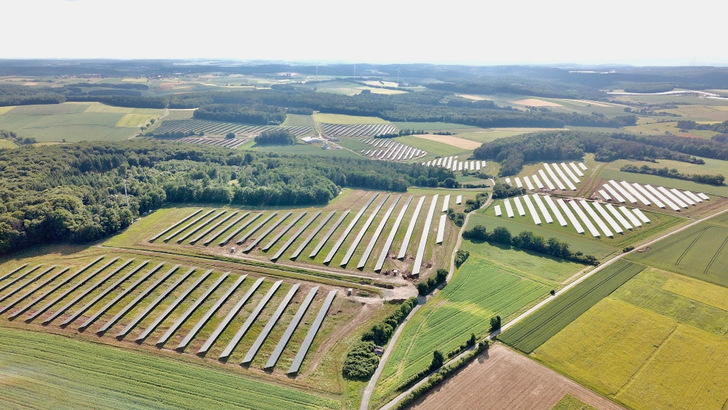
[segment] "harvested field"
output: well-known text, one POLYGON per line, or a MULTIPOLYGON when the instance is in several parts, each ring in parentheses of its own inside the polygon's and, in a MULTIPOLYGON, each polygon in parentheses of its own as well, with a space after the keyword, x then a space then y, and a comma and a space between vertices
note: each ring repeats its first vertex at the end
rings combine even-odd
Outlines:
POLYGON ((569 394, 592 406, 601 409, 621 409, 618 405, 546 367, 499 344, 494 344, 485 355, 481 356, 444 384, 427 395, 413 407, 417 409, 466 408, 481 408, 484 403, 488 403, 488 408, 509 409, 551 409, 564 395, 569 394))
POLYGON ((417 134, 419 135, 414 135, 415 137, 423 139, 442 143, 454 146, 459 148, 471 150, 480 147, 482 143, 450 135, 417 134))
POLYGON ((526 106, 541 107, 560 107, 563 105, 556 103, 552 102, 533 98, 524 99, 512 101, 513 103, 526 106))

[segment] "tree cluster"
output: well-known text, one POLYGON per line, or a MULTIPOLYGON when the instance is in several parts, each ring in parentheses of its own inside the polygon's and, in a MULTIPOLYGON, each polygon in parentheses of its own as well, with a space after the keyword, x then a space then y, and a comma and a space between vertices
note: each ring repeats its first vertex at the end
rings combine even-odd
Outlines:
POLYGON ((5 139, 9 140, 18 145, 29 145, 33 144, 37 142, 35 138, 31 137, 22 137, 18 136, 15 132, 4 130, 0 130, 0 139, 5 139))
POLYGON ((718 132, 724 134, 728 134, 728 120, 720 123, 697 123, 696 121, 688 120, 681 120, 677 122, 677 127, 682 130, 708 130, 718 132))
POLYGON ((725 178, 723 175, 697 174, 685 174, 681 173, 676 169, 668 169, 667 167, 659 168, 655 168, 644 165, 640 167, 630 164, 626 164, 620 168, 621 171, 626 172, 653 175, 676 179, 687 180, 705 184, 707 184, 719 186, 724 184, 725 178))
POLYGON ((496 227, 492 232, 488 232, 485 226, 481 225, 476 225, 471 229, 463 232, 463 238, 473 241, 480 242, 493 242, 511 246, 515 248, 522 249, 580 263, 597 266, 599 262, 593 255, 584 255, 581 251, 572 252, 567 243, 554 238, 545 239, 529 231, 522 232, 517 235, 512 235, 508 229, 504 227, 496 227))
POLYGON ((455 260, 455 264, 456 268, 459 268, 468 258, 470 254, 469 251, 460 249, 456 252, 455 260))
POLYGON ((505 183, 497 182, 496 183, 493 188, 493 198, 496 199, 505 198, 524 195, 526 192, 525 188, 519 188, 505 183))
POLYGON ((432 276, 425 281, 418 283, 417 287, 419 295, 424 296, 430 293, 436 289, 439 285, 445 283, 448 273, 448 271, 444 269, 438 269, 435 276, 432 276))
POLYGON ((254 138, 254 141, 259 145, 294 145, 296 142, 296 136, 290 131, 284 128, 274 128, 262 132, 262 133, 254 138))
POLYGON ((286 120, 286 111, 283 107, 259 104, 252 105, 234 104, 211 104, 209 105, 203 105, 194 111, 193 117, 199 119, 261 125, 280 125, 286 120))
POLYGON ((469 213, 480 208, 488 199, 488 193, 478 193, 475 199, 467 199, 465 202, 465 207, 464 212, 469 213))
POLYGON ((411 311, 418 303, 417 298, 409 298, 396 310, 382 322, 378 323, 370 330, 363 335, 361 339, 349 350, 343 366, 342 373, 345 378, 352 380, 360 380, 364 381, 369 380, 375 371, 379 363, 379 358, 374 352, 376 345, 383 346, 388 342, 394 331, 404 320, 411 311))
POLYGON ((448 216, 448 218, 457 226, 461 228, 463 224, 465 219, 465 214, 461 212, 456 212, 451 208, 449 208, 447 212, 448 216))

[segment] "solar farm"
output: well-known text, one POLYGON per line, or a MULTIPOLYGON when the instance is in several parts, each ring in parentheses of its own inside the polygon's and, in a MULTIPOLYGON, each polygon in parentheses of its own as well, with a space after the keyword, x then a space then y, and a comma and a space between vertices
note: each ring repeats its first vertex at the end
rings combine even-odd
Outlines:
POLYGON ((272 371, 297 374, 328 316, 339 290, 325 286, 271 279, 215 269, 185 266, 172 262, 102 255, 81 266, 24 264, 1 274, 0 279, 0 314, 8 320, 94 334, 99 338, 154 346, 183 353, 193 353, 200 357, 213 357, 225 362, 232 359, 244 366, 254 365, 272 371))
POLYGON ((430 167, 439 167, 452 170, 453 172, 466 170, 467 171, 478 171, 482 168, 486 167, 486 161, 478 160, 461 160, 456 156, 449 156, 447 157, 442 157, 422 163, 422 165, 430 167))
POLYGON ((432 270, 436 263, 433 259, 434 254, 446 252, 446 238, 451 238, 456 232, 454 225, 448 221, 446 213, 451 208, 463 208, 463 196, 459 195, 451 201, 451 195, 414 195, 356 191, 330 209, 292 210, 274 210, 190 209, 185 216, 175 220, 148 239, 148 244, 167 248, 171 246, 191 247, 200 252, 219 254, 234 258, 260 259, 281 264, 305 265, 346 270, 352 269, 365 273, 389 273, 395 269, 402 274, 416 276, 432 270))
MULTIPOLYGON (((258 125, 250 125, 228 122, 193 119, 169 119, 163 121, 161 125, 154 131, 158 134, 171 133, 178 132, 200 134, 214 136, 224 136, 230 132, 242 137, 250 137, 258 135, 266 130, 279 127, 274 126, 258 125)), ((298 126, 296 127, 284 127, 297 136, 304 136, 312 133, 314 131, 309 127, 298 126)))
POLYGON ((364 156, 373 159, 392 161, 406 161, 418 158, 427 154, 425 151, 420 149, 385 138, 369 138, 361 140, 362 143, 372 146, 372 149, 361 150, 360 153, 364 156))

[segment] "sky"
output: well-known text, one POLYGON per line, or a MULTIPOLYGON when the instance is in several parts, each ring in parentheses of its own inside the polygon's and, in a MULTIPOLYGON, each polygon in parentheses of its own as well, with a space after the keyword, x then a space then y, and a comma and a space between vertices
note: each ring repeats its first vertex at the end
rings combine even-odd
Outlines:
POLYGON ((0 13, 3 17, 3 41, 0 58, 141 58, 263 60, 314 62, 431 63, 490 65, 505 64, 572 64, 691 65, 728 65, 728 52, 723 45, 722 16, 715 0, 694 0, 680 3, 648 0, 575 1, 571 0, 510 0, 448 1, 372 0, 363 1, 329 0, 197 0, 0 0, 0 13))

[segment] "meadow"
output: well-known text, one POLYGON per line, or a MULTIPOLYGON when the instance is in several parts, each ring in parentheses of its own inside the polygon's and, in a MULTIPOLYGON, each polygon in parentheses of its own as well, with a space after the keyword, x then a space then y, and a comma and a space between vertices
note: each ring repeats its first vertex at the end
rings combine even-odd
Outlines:
POLYGON ((206 365, 188 363, 189 359, 164 357, 156 354, 134 352, 100 344, 79 341, 64 336, 0 327, 0 361, 1 365, 0 402, 8 407, 75 408, 94 406, 109 408, 195 408, 248 407, 273 409, 288 408, 340 408, 340 401, 325 395, 318 395, 310 390, 304 391, 282 385, 253 379, 238 371, 222 370, 206 365))
POLYGON ((126 139, 135 135, 139 132, 139 127, 147 124, 153 119, 163 116, 163 110, 114 107, 94 102, 92 103, 67 103, 51 105, 34 105, 11 107, 0 112, 0 129, 12 130, 22 137, 31 137, 40 142, 58 142, 62 141, 73 142, 88 140, 118 141, 126 139))

